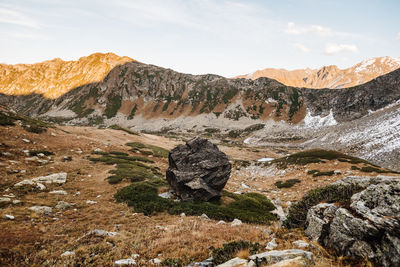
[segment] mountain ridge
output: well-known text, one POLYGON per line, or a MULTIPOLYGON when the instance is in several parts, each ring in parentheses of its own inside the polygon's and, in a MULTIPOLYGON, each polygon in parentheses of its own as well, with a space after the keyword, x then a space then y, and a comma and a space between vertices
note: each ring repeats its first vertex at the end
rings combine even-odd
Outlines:
POLYGON ((385 56, 387 57, 378 57, 365 60, 345 69, 341 69, 334 65, 323 66, 323 67, 316 69, 311 69, 309 68, 292 70, 268 68, 256 71, 249 74, 237 76, 233 78, 239 78, 256 79, 262 77, 272 78, 288 86, 303 87, 317 89, 327 88, 334 89, 346 88, 362 84, 383 75, 400 68, 400 58, 394 58, 385 56))

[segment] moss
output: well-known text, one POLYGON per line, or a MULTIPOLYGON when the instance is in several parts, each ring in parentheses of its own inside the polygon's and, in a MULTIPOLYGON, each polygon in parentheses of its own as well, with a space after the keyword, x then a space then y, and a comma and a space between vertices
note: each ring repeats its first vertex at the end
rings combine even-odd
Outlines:
POLYGON ((8 115, 4 113, 0 112, 0 126, 12 126, 16 125, 14 123, 15 119, 8 115))
POLYGON ((369 172, 384 173, 398 173, 396 174, 400 173, 395 171, 389 170, 385 170, 377 167, 371 166, 365 166, 358 169, 362 172, 364 172, 371 173, 369 172))
POLYGON ((313 177, 324 176, 330 176, 334 175, 334 171, 319 171, 317 172, 312 175, 313 177))
POLYGON ((157 146, 151 145, 146 145, 139 142, 132 142, 125 144, 133 148, 129 151, 136 152, 138 152, 144 154, 150 154, 149 152, 151 152, 151 155, 155 156, 156 157, 168 157, 169 152, 168 150, 157 146))
POLYGON ((246 241, 241 240, 239 241, 235 241, 223 244, 224 245, 220 248, 212 248, 212 253, 213 263, 217 265, 225 262, 235 257, 235 256, 239 251, 244 250, 248 250, 250 255, 258 253, 260 249, 260 245, 258 243, 254 243, 246 241))
POLYGON ((297 183, 298 183, 302 182, 298 179, 289 179, 285 181, 284 182, 280 181, 275 182, 275 186, 279 188, 289 188, 293 186, 297 183))
POLYGON ((365 163, 371 165, 372 164, 362 159, 347 155, 340 152, 329 150, 318 149, 309 150, 300 152, 281 158, 276 159, 271 162, 276 163, 279 168, 287 168, 288 165, 306 165, 312 163, 320 163, 325 161, 323 160, 336 160, 343 161, 351 163, 365 163))
POLYGON ((313 206, 323 202, 333 203, 334 202, 348 203, 352 195, 356 193, 362 189, 359 186, 349 185, 344 186, 340 185, 330 185, 324 187, 313 189, 303 196, 301 200, 290 207, 288 216, 284 224, 285 227, 291 228, 304 226, 308 210, 313 206))

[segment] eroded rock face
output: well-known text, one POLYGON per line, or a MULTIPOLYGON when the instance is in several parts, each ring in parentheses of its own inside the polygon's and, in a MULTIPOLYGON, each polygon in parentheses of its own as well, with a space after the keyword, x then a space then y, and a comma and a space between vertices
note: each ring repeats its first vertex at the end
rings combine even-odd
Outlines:
POLYGON ((366 258, 378 265, 387 266, 400 266, 400 177, 386 177, 382 176, 374 177, 348 177, 334 184, 350 184, 359 186, 363 190, 351 196, 350 206, 346 207, 323 203, 312 207, 308 212, 306 226, 306 234, 312 239, 329 248, 333 248, 339 253, 345 256, 356 258, 366 258))
POLYGON ((220 151, 216 145, 205 139, 197 137, 188 141, 185 145, 180 145, 169 152, 169 167, 166 173, 166 177, 173 191, 184 200, 199 200, 206 201, 219 196, 221 191, 226 184, 230 176, 231 169, 231 165, 226 154, 220 151))

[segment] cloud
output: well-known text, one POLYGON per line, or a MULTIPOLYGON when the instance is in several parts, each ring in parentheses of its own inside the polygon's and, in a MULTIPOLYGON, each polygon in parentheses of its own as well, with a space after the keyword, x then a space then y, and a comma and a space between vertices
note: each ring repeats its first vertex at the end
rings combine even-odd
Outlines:
POLYGON ((0 6, 0 23, 12 24, 15 25, 38 29, 40 28, 40 24, 36 21, 28 17, 24 14, 18 11, 12 9, 6 6, 0 6))
POLYGON ((332 29, 318 25, 303 26, 296 26, 296 24, 292 22, 289 22, 287 28, 285 32, 292 35, 314 34, 316 34, 322 36, 331 36, 335 34, 336 33, 332 31, 332 29))
POLYGON ((343 52, 349 52, 353 53, 358 52, 358 49, 356 45, 352 44, 339 44, 329 43, 331 44, 326 44, 325 47, 324 53, 327 55, 334 55, 343 52))
POLYGON ((295 46, 294 47, 298 50, 304 53, 310 52, 309 51, 309 49, 305 46, 303 44, 297 43, 293 45, 295 46))
POLYGON ((400 40, 400 32, 399 32, 396 37, 396 40, 400 40))

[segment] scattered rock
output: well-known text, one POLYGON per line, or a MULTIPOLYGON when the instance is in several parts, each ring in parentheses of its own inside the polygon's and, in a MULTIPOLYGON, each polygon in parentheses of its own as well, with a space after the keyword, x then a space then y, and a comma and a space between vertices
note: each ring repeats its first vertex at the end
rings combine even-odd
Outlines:
POLYGON ((95 148, 94 151, 95 152, 103 152, 103 150, 99 148, 95 148))
POLYGON ((91 205, 96 204, 98 203, 96 201, 88 200, 87 199, 86 204, 87 204, 91 205))
POLYGON ((222 220, 221 220, 216 223, 217 225, 226 224, 226 222, 222 220))
POLYGON ((230 177, 231 165, 226 154, 220 151, 217 146, 206 139, 197 137, 188 141, 185 145, 180 145, 170 151, 169 156, 169 167, 166 174, 166 177, 174 192, 184 200, 198 200, 207 201, 214 197, 218 197, 230 177))
POLYGON ((293 241, 292 244, 298 248, 306 248, 310 246, 310 244, 309 243, 302 240, 295 240, 297 241, 293 241))
POLYGON ((231 226, 237 226, 242 225, 242 221, 238 219, 234 219, 231 223, 231 226))
POLYGON ((180 216, 182 217, 186 217, 186 214, 185 213, 181 213, 180 216))
POLYGON ((49 192, 50 194, 63 195, 67 195, 68 193, 66 191, 62 190, 54 190, 49 192))
POLYGON ((159 196, 166 199, 170 199, 174 197, 174 195, 172 191, 168 191, 163 193, 162 193, 157 196, 159 196))
POLYGON ((236 257, 222 264, 218 265, 218 267, 247 267, 248 265, 248 261, 244 259, 242 259, 238 257, 236 257))
POLYGON ((265 248, 267 250, 271 250, 275 249, 278 245, 276 242, 276 239, 274 238, 269 242, 268 242, 265 248))
POLYGON ((59 201, 57 205, 55 207, 56 209, 65 210, 70 208, 75 205, 74 203, 70 203, 63 201, 59 201))
POLYGON ((267 266, 271 267, 307 267, 312 265, 312 263, 308 262, 305 258, 301 257, 296 257, 296 258, 284 260, 274 264, 270 265, 267 266))
POLYGON ((136 265, 136 263, 135 259, 129 258, 127 259, 121 259, 114 262, 115 266, 125 266, 136 265))
POLYGON ((167 231, 168 229, 168 228, 163 226, 157 225, 156 224, 156 229, 163 230, 163 231, 167 231))
POLYGON ((201 220, 205 220, 209 221, 211 219, 205 214, 203 214, 200 216, 197 217, 201 219, 201 220))
POLYGON ((157 258, 153 258, 155 259, 151 259, 149 262, 154 265, 157 265, 161 263, 161 260, 157 258))
POLYGON ((54 137, 57 136, 54 132, 51 132, 50 135, 54 137))
POLYGON ((62 158, 62 162, 72 161, 72 156, 65 156, 62 158))
POLYGON ((37 214, 48 214, 52 213, 52 208, 47 206, 33 206, 28 209, 36 213, 37 214))
POLYGON ((4 216, 6 219, 13 220, 16 218, 14 216, 7 214, 4 216))
POLYGON ((30 143, 31 141, 27 139, 23 138, 22 141, 26 143, 30 143))
POLYGON ((296 257, 300 257, 310 264, 314 264, 313 253, 306 251, 298 249, 290 249, 286 250, 275 250, 267 252, 256 254, 249 257, 252 260, 257 264, 264 262, 270 264, 272 264, 280 262, 284 260, 298 258, 296 257))
POLYGON ((106 236, 112 237, 118 234, 117 232, 110 232, 100 229, 95 229, 90 231, 86 234, 87 236, 91 235, 99 237, 108 237, 106 236))
POLYGON ((60 255, 62 256, 60 257, 68 257, 75 256, 75 252, 71 251, 66 251, 60 255))
POLYGON ((7 205, 12 203, 12 200, 10 198, 6 197, 0 197, 0 207, 3 207, 7 205))
POLYGON ((59 172, 61 173, 55 173, 50 175, 37 177, 32 179, 32 181, 37 182, 45 183, 49 184, 56 183, 61 184, 66 183, 67 177, 67 173, 63 172, 59 172))
POLYGON ((334 170, 334 174, 338 175, 343 173, 342 172, 341 170, 340 170, 334 170))
POLYGON ((263 232, 264 235, 269 236, 271 235, 272 231, 273 230, 267 229, 266 228, 263 232))

